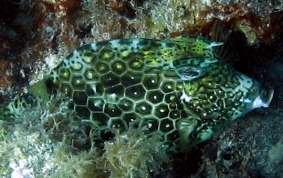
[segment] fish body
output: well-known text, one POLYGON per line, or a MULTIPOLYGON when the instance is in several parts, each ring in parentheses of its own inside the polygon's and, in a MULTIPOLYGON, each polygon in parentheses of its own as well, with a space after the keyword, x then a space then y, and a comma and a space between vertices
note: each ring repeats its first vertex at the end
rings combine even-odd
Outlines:
MULTIPOLYGON (((228 123, 255 108, 268 106, 272 98, 273 90, 265 89, 256 81, 236 71, 219 58, 212 48, 223 43, 210 41, 200 36, 189 35, 161 40, 143 39, 138 38, 132 39, 118 39, 85 45, 75 50, 60 63, 40 84, 36 84, 29 89, 30 93, 36 96, 47 99, 53 93, 65 93, 73 101, 69 108, 74 110, 77 116, 87 121, 98 130, 94 140, 101 141, 109 139, 109 133, 116 129, 122 132, 128 130, 132 122, 138 128, 143 130, 148 135, 156 131, 161 135, 164 147, 168 151, 178 151, 186 149, 208 139, 217 131, 222 128, 228 123)), ((17 107, 11 103, 7 113, 14 111, 16 116, 17 107)), ((25 101, 20 100, 18 106, 22 106, 25 101)))

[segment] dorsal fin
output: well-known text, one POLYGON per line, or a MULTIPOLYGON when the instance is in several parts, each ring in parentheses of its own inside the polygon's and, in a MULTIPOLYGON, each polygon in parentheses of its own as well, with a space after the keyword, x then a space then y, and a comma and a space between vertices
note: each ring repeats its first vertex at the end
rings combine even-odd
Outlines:
POLYGON ((229 54, 229 43, 232 31, 226 27, 226 26, 223 22, 223 21, 216 19, 218 20, 215 20, 212 26, 211 32, 210 36, 212 41, 223 42, 223 45, 214 47, 215 50, 214 51, 216 56, 221 59, 225 60, 229 54))

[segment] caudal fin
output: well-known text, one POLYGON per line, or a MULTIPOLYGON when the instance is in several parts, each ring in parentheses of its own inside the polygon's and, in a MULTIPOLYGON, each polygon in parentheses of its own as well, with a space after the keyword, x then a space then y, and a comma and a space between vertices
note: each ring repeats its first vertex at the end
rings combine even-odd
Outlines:
POLYGON ((40 81, 29 87, 28 90, 29 93, 36 97, 38 97, 44 100, 46 100, 50 99, 50 93, 49 95, 46 83, 46 79, 44 79, 40 81))

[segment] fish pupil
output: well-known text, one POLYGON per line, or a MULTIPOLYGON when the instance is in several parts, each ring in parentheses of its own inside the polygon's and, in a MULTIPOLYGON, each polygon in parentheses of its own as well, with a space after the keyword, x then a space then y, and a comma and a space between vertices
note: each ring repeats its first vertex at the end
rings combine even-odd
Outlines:
POLYGON ((178 69, 177 68, 176 73, 179 75, 182 80, 191 80, 197 78, 201 75, 201 70, 197 68, 193 67, 182 67, 178 69))

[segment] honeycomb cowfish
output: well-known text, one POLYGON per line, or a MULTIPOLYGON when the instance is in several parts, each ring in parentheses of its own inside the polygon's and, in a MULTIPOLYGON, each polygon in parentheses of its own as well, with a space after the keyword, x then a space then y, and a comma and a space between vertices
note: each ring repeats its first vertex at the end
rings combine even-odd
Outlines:
MULTIPOLYGON (((255 108, 268 107, 273 95, 273 90, 265 87, 254 79, 248 77, 232 68, 217 56, 214 47, 222 45, 222 43, 209 40, 201 36, 187 35, 160 40, 136 38, 130 39, 118 39, 88 44, 75 50, 63 60, 61 64, 42 80, 29 88, 29 92, 35 96, 47 99, 54 93, 65 93, 71 100, 70 108, 81 118, 88 121, 93 127, 97 128, 97 135, 93 140, 102 141, 107 139, 107 133, 117 129, 121 132, 126 131, 133 123, 147 135, 155 132, 160 133, 165 150, 174 152, 184 150, 210 138, 216 132, 230 122, 255 108)), ((7 106, 1 109, 1 118, 9 116, 16 118, 20 115, 21 108, 25 105, 26 100, 22 98, 14 101, 7 106)))

